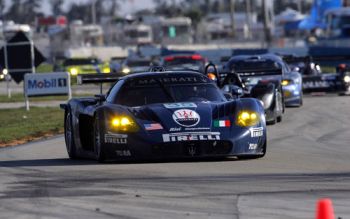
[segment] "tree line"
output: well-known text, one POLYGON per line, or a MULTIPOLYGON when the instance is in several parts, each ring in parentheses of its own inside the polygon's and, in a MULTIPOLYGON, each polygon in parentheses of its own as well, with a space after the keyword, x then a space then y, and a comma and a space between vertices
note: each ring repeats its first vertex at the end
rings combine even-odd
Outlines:
MULTIPOLYGON (((84 2, 80 2, 68 1, 69 5, 68 9, 64 10, 63 7, 65 0, 12 0, 10 7, 5 7, 6 0, 0 0, 0 20, 12 20, 18 23, 33 23, 37 17, 44 16, 41 6, 44 1, 49 3, 53 16, 62 15, 67 16, 68 20, 74 20, 78 19, 88 23, 92 23, 92 7, 95 6, 96 16, 96 21, 100 22, 102 17, 116 18, 118 17, 121 4, 125 3, 128 0, 88 0, 84 2)), ((170 0, 153 0, 155 6, 155 10, 143 10, 136 14, 144 14, 163 15, 168 17, 183 16, 189 16, 195 24, 200 21, 202 17, 209 13, 229 12, 230 8, 230 4, 234 3, 235 11, 238 12, 244 12, 245 10, 246 1, 250 1, 251 11, 256 12, 260 17, 261 0, 182 0, 178 1, 170 0)), ((286 9, 287 7, 298 10, 304 13, 308 13, 311 6, 312 1, 308 0, 297 0, 293 1, 289 0, 274 0, 274 12, 277 14, 286 9)), ((134 4, 137 4, 139 0, 134 0, 134 4)))

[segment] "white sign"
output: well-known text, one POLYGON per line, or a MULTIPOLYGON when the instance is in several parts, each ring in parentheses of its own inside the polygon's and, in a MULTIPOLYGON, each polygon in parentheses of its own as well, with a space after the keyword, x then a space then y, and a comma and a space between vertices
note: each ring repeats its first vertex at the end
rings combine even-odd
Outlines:
POLYGON ((60 72, 58 73, 43 73, 29 74, 25 74, 24 81, 25 85, 24 83, 25 94, 27 97, 30 96, 38 96, 66 94, 70 96, 71 95, 70 78, 69 73, 65 72, 60 72))

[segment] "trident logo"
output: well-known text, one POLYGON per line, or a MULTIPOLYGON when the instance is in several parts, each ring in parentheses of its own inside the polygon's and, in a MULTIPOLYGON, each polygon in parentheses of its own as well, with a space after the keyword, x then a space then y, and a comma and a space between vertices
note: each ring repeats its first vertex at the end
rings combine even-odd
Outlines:
POLYGON ((188 151, 189 155, 194 156, 196 153, 196 147, 193 145, 192 145, 188 147, 188 151))

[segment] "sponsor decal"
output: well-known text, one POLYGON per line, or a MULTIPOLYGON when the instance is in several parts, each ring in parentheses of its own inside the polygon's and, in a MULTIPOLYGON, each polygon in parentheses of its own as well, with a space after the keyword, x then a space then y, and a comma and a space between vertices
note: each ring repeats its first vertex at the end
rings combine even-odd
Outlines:
POLYGON ((165 107, 169 109, 182 108, 191 108, 191 107, 195 108, 198 106, 194 103, 167 103, 169 104, 164 104, 164 108, 165 107))
POLYGON ((208 127, 194 127, 190 128, 183 128, 187 131, 197 131, 206 130, 210 130, 210 128, 208 127))
POLYGON ((331 86, 330 82, 324 81, 309 81, 307 82, 303 82, 303 88, 329 88, 331 86))
POLYGON ((230 120, 214 120, 213 124, 215 128, 216 127, 230 127, 231 125, 231 124, 230 120))
POLYGON ((198 113, 192 110, 188 109, 179 109, 181 110, 176 110, 173 114, 173 120, 178 124, 184 127, 191 127, 195 126, 199 123, 200 119, 200 117, 198 113))
POLYGON ((171 84, 176 83, 199 83, 204 82, 204 83, 209 81, 210 80, 205 77, 189 76, 191 77, 165 77, 149 78, 141 79, 137 81, 136 80, 136 85, 144 85, 155 84, 159 83, 159 81, 166 84, 169 83, 171 84))
POLYGON ((258 146, 258 144, 254 143, 249 143, 249 150, 256 150, 258 146))
POLYGON ((117 156, 124 157, 130 157, 131 155, 131 154, 130 150, 117 150, 115 151, 117 156))
POLYGON ((173 127, 175 128, 170 128, 170 130, 168 131, 172 132, 181 131, 181 127, 173 127))
POLYGON ((195 132, 191 133, 178 133, 164 134, 162 135, 163 139, 163 142, 170 142, 189 141, 196 141, 215 140, 220 140, 220 132, 195 132))
POLYGON ((144 124, 145 130, 149 131, 156 130, 162 130, 163 128, 161 124, 157 123, 153 123, 151 124, 144 124))
POLYGON ((256 128, 252 128, 250 129, 251 137, 259 137, 263 136, 263 127, 258 127, 256 128))
POLYGON ((127 144, 127 139, 128 135, 122 134, 105 134, 104 139, 105 143, 120 144, 127 144))

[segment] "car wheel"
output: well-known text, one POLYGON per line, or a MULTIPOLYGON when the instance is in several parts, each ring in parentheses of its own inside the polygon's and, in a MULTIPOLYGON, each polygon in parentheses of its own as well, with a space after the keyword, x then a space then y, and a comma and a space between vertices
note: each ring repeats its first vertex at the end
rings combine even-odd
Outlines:
POLYGON ((282 115, 280 116, 278 116, 276 120, 277 120, 278 124, 280 122, 282 122, 282 115))
POLYGON ((103 145, 101 142, 101 138, 99 120, 97 116, 95 116, 94 123, 94 128, 93 126, 94 134, 94 149, 96 157, 96 160, 101 163, 103 163, 105 160, 105 153, 103 145))
POLYGON ((284 103, 282 95, 279 91, 277 94, 277 100, 276 98, 277 102, 276 107, 278 112, 276 112, 276 120, 278 123, 282 121, 282 115, 284 112, 284 103))
POLYGON ((303 95, 300 95, 299 106, 303 106, 303 95))
POLYGON ((74 140, 74 136, 72 120, 72 114, 70 109, 68 109, 65 114, 64 133, 66 146, 67 152, 69 156, 70 159, 75 159, 77 158, 76 153, 76 148, 74 140))
POLYGON ((266 121, 267 126, 268 125, 272 125, 276 124, 277 120, 277 118, 274 114, 274 118, 272 120, 266 121))

